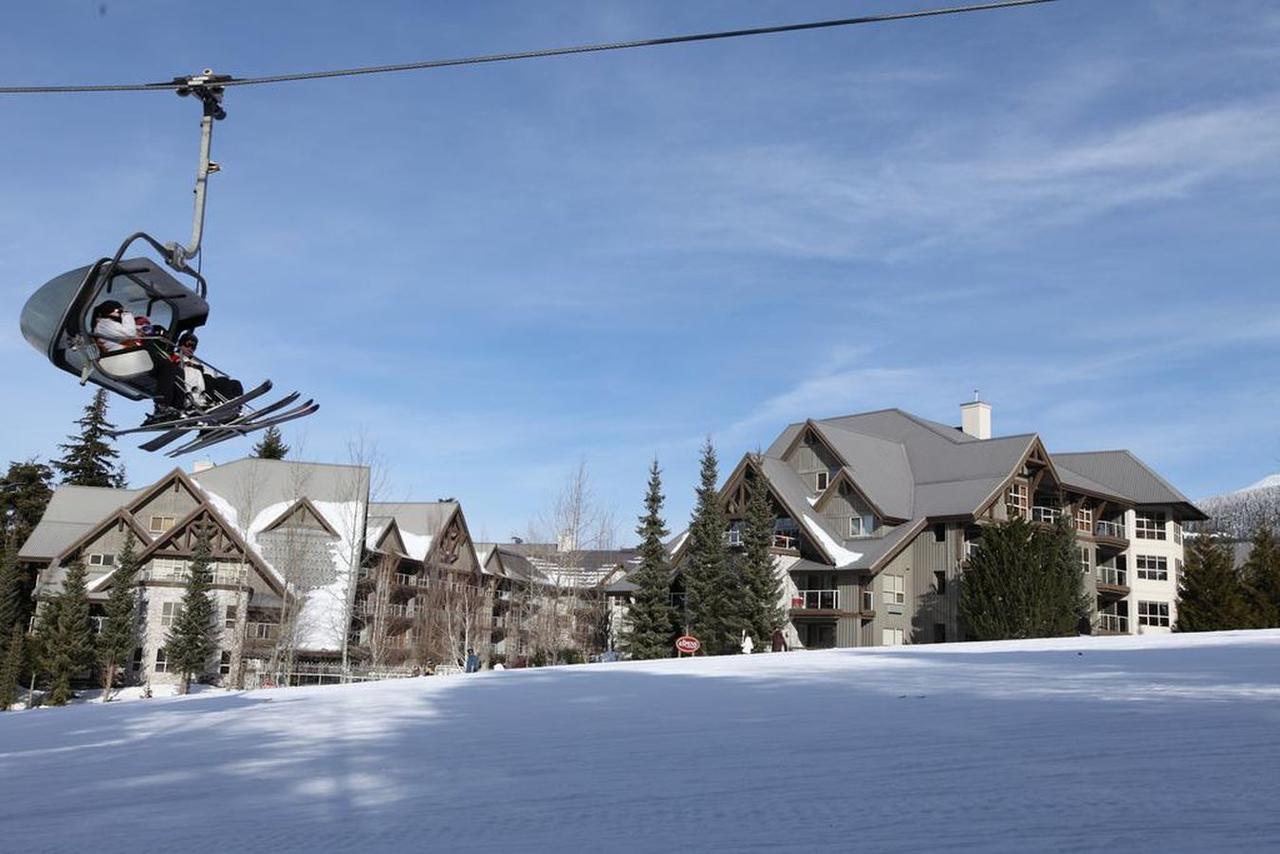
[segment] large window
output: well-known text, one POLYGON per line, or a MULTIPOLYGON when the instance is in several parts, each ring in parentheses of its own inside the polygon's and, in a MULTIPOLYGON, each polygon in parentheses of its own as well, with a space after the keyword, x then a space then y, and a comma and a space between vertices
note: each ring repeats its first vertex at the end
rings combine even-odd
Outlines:
POLYGON ((223 651, 220 655, 219 672, 222 675, 226 675, 230 674, 232 661, 231 652, 227 651, 223 651))
POLYGON ((158 673, 168 673, 167 660, 166 650, 162 647, 158 649, 157 648, 154 671, 158 673))
POLYGON ((180 614, 181 610, 181 602, 162 602, 161 626, 171 626, 180 614))
POLYGON ((1165 627, 1170 627, 1170 607, 1168 602, 1149 602, 1139 601, 1138 606, 1138 625, 1165 627))
POLYGON ((225 607, 224 623, 224 627, 228 629, 234 629, 236 624, 237 616, 237 607, 234 605, 230 605, 225 607))
POLYGON ((1075 512, 1075 524, 1076 530, 1092 536, 1093 530, 1093 509, 1082 506, 1078 506, 1075 512))
POLYGON ((1138 579, 1164 581, 1168 580, 1168 569, 1167 558, 1163 556, 1137 555, 1134 560, 1138 579))
POLYGON ((885 575, 883 582, 883 590, 882 595, 886 604, 891 606, 895 605, 900 606, 905 604, 905 580, 904 576, 898 575, 885 575))
POLYGON ((89 554, 89 566, 111 567, 115 565, 115 554, 89 554))
POLYGON ((1136 512, 1136 538, 1143 539, 1166 540, 1166 514, 1162 512, 1136 512))
POLYGON ((1077 547, 1081 571, 1086 574, 1090 573, 1091 566, 1089 549, 1082 547, 1077 547))
POLYGON ((1023 518, 1027 516, 1029 506, 1028 487, 1026 483, 1015 482, 1009 486, 1006 495, 1006 506, 1009 516, 1023 518))
POLYGON ((174 525, 176 521, 175 517, 170 515, 152 515, 149 521, 149 525, 148 529, 150 533, 162 533, 171 529, 174 525))
POLYGON ((902 628, 884 628, 882 631, 882 646, 895 646, 904 644, 904 633, 902 628))

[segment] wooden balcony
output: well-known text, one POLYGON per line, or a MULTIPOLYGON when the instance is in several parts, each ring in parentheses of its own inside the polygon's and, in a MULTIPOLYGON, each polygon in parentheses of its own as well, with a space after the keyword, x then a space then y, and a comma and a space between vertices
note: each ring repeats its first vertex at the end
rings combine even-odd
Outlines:
POLYGON ((849 608, 849 603, 843 602, 839 590, 828 589, 824 590, 798 590, 792 597, 788 615, 793 619, 833 619, 856 616, 866 620, 874 617, 871 596, 865 592, 853 604, 863 606, 859 609, 849 608))

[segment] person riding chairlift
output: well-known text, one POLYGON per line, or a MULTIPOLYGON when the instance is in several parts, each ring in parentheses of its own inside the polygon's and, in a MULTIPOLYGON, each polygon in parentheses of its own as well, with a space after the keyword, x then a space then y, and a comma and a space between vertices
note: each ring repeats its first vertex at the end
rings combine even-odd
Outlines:
POLYGON ((116 300, 107 300, 94 308, 92 334, 101 353, 106 354, 120 351, 129 347, 144 346, 151 359, 153 367, 149 373, 155 379, 156 391, 154 402, 154 410, 143 423, 181 417, 185 400, 183 391, 178 384, 178 368, 166 353, 159 352, 155 344, 143 339, 150 329, 139 329, 138 320, 116 300))
POLYGON ((242 383, 230 377, 215 374, 206 370, 206 366, 195 354, 199 341, 196 335, 188 332, 180 336, 178 343, 178 355, 183 368, 186 386, 192 397, 198 400, 211 392, 217 396, 218 401, 227 401, 243 395, 244 391, 242 383))

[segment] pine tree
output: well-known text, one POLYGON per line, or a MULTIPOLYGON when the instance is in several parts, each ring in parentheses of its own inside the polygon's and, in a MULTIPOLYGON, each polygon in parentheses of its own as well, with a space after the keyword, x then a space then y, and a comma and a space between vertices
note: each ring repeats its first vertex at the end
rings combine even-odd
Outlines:
POLYGON ((1277 540, 1274 524, 1270 519, 1259 519, 1252 537, 1250 553, 1242 568, 1241 573, 1252 615, 1251 625, 1257 628, 1280 628, 1280 544, 1277 540))
POLYGON ((1051 529, 1045 530, 1018 517, 986 527, 961 579, 959 611, 970 640, 992 640, 1065 636, 1074 634, 1088 609, 1087 599, 1080 586, 1078 556, 1071 521, 1063 514, 1051 529))
POLYGON ((81 429, 79 435, 66 437, 71 441, 58 447, 65 452, 63 457, 52 464, 63 476, 62 483, 85 486, 118 487, 123 475, 117 464, 119 453, 109 442, 108 432, 116 426, 107 420, 107 393, 105 389, 98 389, 85 409, 83 416, 75 422, 81 429))
POLYGON ((255 444, 252 450, 252 456, 262 459, 277 460, 283 460, 291 448, 284 443, 280 430, 274 425, 265 430, 260 441, 255 444))
POLYGON ((742 621, 742 594, 741 575, 730 570, 724 534, 727 526, 717 487, 718 471, 715 451, 708 438, 702 452, 700 482, 697 492, 697 500, 689 531, 689 545, 684 576, 687 600, 686 613, 689 630, 698 636, 707 654, 722 654, 737 651, 742 621))
POLYGON ((180 613, 174 623, 164 645, 170 667, 180 675, 180 693, 187 693, 191 679, 203 676, 217 647, 214 622, 215 606, 209 594, 211 582, 211 556, 210 533, 206 527, 198 532, 195 550, 188 575, 180 613))
POLYGON ((745 600, 748 604, 747 627, 757 649, 770 642, 774 631, 784 624, 784 615, 781 607, 782 583, 774 568, 774 560, 771 550, 776 519, 767 482, 763 474, 749 469, 747 501, 742 530, 743 549, 739 562, 746 589, 745 600))
POLYGON ((20 548, 43 515, 52 494, 53 473, 49 466, 32 459, 22 462, 11 462, 7 471, 0 481, 0 516, 3 520, 6 532, 11 532, 20 548))
POLYGON ((50 703, 54 705, 64 705, 71 697, 71 678, 93 665, 94 641, 90 620, 90 609, 86 586, 86 571, 82 561, 78 558, 68 567, 62 590, 50 604, 48 616, 44 618, 49 625, 49 630, 45 633, 41 651, 45 661, 44 667, 51 679, 50 703))
POLYGON ((640 566, 631 579, 638 587, 628 614, 629 627, 624 638, 624 647, 633 659, 650 659, 670 656, 674 632, 675 616, 670 604, 670 570, 663 540, 668 534, 661 512, 664 500, 661 488, 661 473, 656 457, 652 464, 644 503, 646 512, 640 517, 636 532, 642 538, 639 546, 640 566))
POLYGON ((3 658, 0 662, 0 711, 7 711, 17 699, 17 692, 24 661, 24 633, 20 627, 15 627, 10 634, 10 639, 3 658))
POLYGON ((24 600, 24 578, 17 560, 17 542, 12 530, 5 540, 3 553, 0 557, 0 638, 7 637, 13 628, 23 624, 25 615, 24 600))
POLYGON ((1243 585, 1234 568, 1231 547, 1208 532, 1189 537, 1185 563, 1179 584, 1178 610, 1175 631, 1184 632, 1216 631, 1245 628, 1250 625, 1250 613, 1243 585))
POLYGON ((132 532, 127 530, 124 542, 119 553, 111 581, 112 585, 102 629, 98 636, 97 654, 103 682, 103 703, 109 700, 116 674, 125 667, 138 642, 137 611, 137 593, 135 579, 138 568, 132 532))

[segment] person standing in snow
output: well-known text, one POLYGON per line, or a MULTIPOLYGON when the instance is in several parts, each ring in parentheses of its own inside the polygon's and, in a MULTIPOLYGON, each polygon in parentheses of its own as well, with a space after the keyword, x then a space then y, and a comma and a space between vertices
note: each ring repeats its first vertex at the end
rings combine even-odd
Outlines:
POLYGON ((468 648, 466 657, 465 672, 470 673, 478 672, 480 668, 480 663, 479 658, 473 648, 468 648))
POLYGON ((772 643, 771 647, 773 652, 783 652, 787 650, 784 634, 780 628, 774 630, 772 637, 772 643))
POLYGON ((751 636, 744 631, 742 635, 741 648, 742 654, 752 654, 754 647, 754 642, 751 636))

